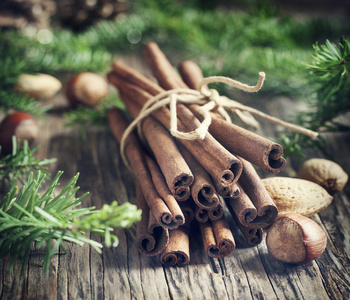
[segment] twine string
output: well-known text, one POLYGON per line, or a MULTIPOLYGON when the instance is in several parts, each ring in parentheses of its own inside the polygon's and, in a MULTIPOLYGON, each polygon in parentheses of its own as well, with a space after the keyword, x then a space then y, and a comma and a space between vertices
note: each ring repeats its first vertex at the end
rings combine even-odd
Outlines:
POLYGON ((259 128, 259 124, 253 116, 259 117, 276 125, 282 126, 288 129, 314 138, 318 136, 318 133, 297 125, 282 120, 264 113, 258 110, 240 103, 236 101, 220 95, 217 90, 208 88, 208 84, 213 83, 223 83, 244 91, 251 93, 258 92, 263 85, 265 78, 265 73, 260 71, 258 81, 255 86, 250 86, 230 78, 221 76, 215 76, 204 78, 198 85, 196 90, 180 88, 170 90, 160 93, 147 101, 141 110, 139 114, 128 127, 124 133, 120 143, 121 155, 124 162, 128 167, 127 159, 124 152, 125 142, 130 133, 137 127, 138 134, 141 140, 145 143, 141 128, 142 121, 156 110, 169 105, 170 115, 170 126, 169 130, 172 135, 177 138, 191 140, 204 139, 211 123, 211 116, 210 112, 215 108, 228 122, 232 122, 227 110, 229 110, 236 114, 243 122, 255 128, 259 128), (199 112, 203 115, 203 120, 195 131, 185 132, 178 131, 177 120, 177 103, 190 104, 200 104, 199 112))

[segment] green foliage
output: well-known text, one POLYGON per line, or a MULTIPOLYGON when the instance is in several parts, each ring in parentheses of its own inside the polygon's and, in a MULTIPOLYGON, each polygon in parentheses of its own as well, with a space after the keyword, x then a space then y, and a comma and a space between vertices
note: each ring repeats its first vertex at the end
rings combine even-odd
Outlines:
POLYGON ((112 233, 115 227, 122 228, 130 227, 134 222, 140 219, 141 213, 134 204, 126 203, 119 205, 115 201, 108 205, 104 205, 99 211, 92 207, 81 207, 81 200, 88 194, 86 193, 76 199, 75 195, 79 188, 75 186, 78 179, 79 173, 74 176, 64 187, 60 187, 59 180, 63 172, 59 170, 45 190, 43 186, 49 175, 44 165, 55 161, 51 159, 36 160, 33 155, 35 150, 30 150, 25 142, 23 148, 14 148, 13 153, 3 157, 0 161, 0 178, 9 182, 9 191, 0 199, 0 260, 10 256, 9 272, 13 270, 15 262, 19 259, 22 264, 21 276, 23 276, 31 249, 35 248, 45 247, 45 257, 43 262, 45 273, 49 268, 50 258, 55 254, 59 247, 63 247, 63 242, 71 242, 79 245, 88 244, 100 253, 103 245, 87 237, 87 232, 97 234, 104 238, 106 246, 117 246, 119 237, 112 233))
POLYGON ((63 172, 58 172, 44 193, 39 196, 39 191, 46 177, 45 173, 39 171, 35 177, 32 172, 27 181, 16 195, 16 187, 12 188, 0 202, 0 259, 10 256, 10 272, 17 258, 22 260, 22 276, 32 247, 35 243, 36 248, 47 247, 43 264, 45 272, 48 272, 50 259, 65 240, 79 245, 88 244, 100 253, 103 245, 87 237, 86 232, 94 233, 104 237, 107 246, 116 246, 119 238, 111 232, 117 227, 125 228, 129 227, 140 218, 140 212, 134 205, 127 203, 120 206, 115 202, 110 205, 104 205, 101 210, 97 210, 93 207, 85 208, 79 208, 82 199, 87 195, 85 194, 77 198, 73 197, 79 188, 75 186, 79 174, 73 177, 59 193, 55 193, 59 183, 59 179, 63 172))
POLYGON ((26 181, 28 176, 29 172, 34 171, 39 171, 43 173, 47 174, 47 165, 57 160, 55 159, 36 159, 34 155, 38 148, 38 146, 32 149, 29 148, 27 140, 24 140, 22 146, 20 145, 20 141, 16 141, 15 135, 12 142, 13 148, 12 153, 4 156, 0 157, 0 177, 2 181, 5 181, 15 183, 17 179, 22 183, 26 181))
POLYGON ((96 107, 92 107, 80 106, 64 114, 66 121, 63 125, 68 126, 78 125, 83 127, 89 125, 100 127, 108 127, 106 114, 108 110, 112 107, 117 107, 121 109, 125 109, 124 105, 117 94, 111 93, 101 104, 96 107))
POLYGON ((26 60, 24 60, 16 48, 11 45, 0 32, 0 103, 0 109, 4 110, 5 113, 11 109, 28 112, 36 116, 41 115, 45 110, 45 108, 39 106, 38 102, 26 95, 15 92, 14 87, 13 87, 19 75, 26 72, 29 72, 26 60))
POLYGON ((309 111, 299 112, 296 116, 296 122, 302 126, 311 130, 319 132, 321 135, 319 139, 312 139, 308 137, 292 133, 286 134, 282 140, 282 144, 288 156, 292 155, 303 156, 302 149, 311 148, 315 150, 319 150, 327 155, 325 148, 325 140, 321 133, 335 131, 350 130, 347 126, 338 123, 336 117, 340 116, 350 111, 350 78, 349 74, 350 58, 350 48, 349 41, 342 37, 338 46, 327 39, 324 45, 314 44, 314 53, 312 54, 313 62, 307 66, 311 70, 309 83, 315 88, 315 98, 308 100, 309 111), (296 143, 300 146, 295 148, 296 143))
MULTIPOLYGON (((313 78, 312 77, 317 89, 317 99, 320 104, 319 109, 326 108, 328 112, 330 108, 336 113, 343 110, 348 110, 350 107, 349 97, 350 93, 350 78, 349 74, 350 62, 350 48, 349 41, 342 37, 338 47, 334 44, 327 40, 325 44, 319 46, 318 44, 314 45, 313 63, 308 66, 312 72, 313 78)), ((322 117, 320 121, 324 121, 322 117)))
MULTIPOLYGON (((169 0, 164 1, 140 0, 133 2, 133 12, 124 19, 116 21, 103 21, 83 32, 77 33, 56 28, 46 33, 46 38, 42 39, 40 31, 23 32, 10 30, 0 33, 0 108, 24 110, 40 115, 45 110, 34 101, 13 91, 13 85, 19 74, 41 72, 54 75, 66 73, 85 71, 104 73, 109 69, 113 59, 124 53, 134 53, 139 55, 143 44, 150 40, 157 42, 173 62, 191 58, 199 63, 205 76, 219 75, 226 76, 248 83, 255 79, 259 71, 264 71, 268 77, 260 93, 283 94, 296 98, 305 99, 317 109, 296 117, 296 122, 311 129, 317 130, 320 126, 324 127, 337 116, 341 109, 347 110, 347 104, 343 101, 335 101, 339 98, 346 99, 348 83, 348 58, 343 65, 339 59, 347 57, 348 46, 344 40, 338 50, 331 42, 343 35, 349 35, 349 24, 332 18, 318 18, 298 19, 282 14, 269 1, 249 0, 240 4, 249 4, 250 9, 246 12, 230 9, 230 2, 220 1, 214 4, 204 0, 179 1, 169 0), (314 59, 314 63, 310 65, 310 46, 316 42, 314 59), (309 65, 314 82, 310 83, 310 74, 304 65, 309 65), (317 101, 310 100, 316 91, 317 101), (140 40, 131 38, 136 32, 140 40), (325 42, 324 46, 317 45, 325 42)), ((80 109, 67 116, 69 125, 79 122, 97 124, 103 121, 102 110, 80 109)), ((220 87, 219 93, 230 93, 225 87, 220 87)), ((331 128, 340 129, 339 125, 332 122, 331 128)), ((288 134, 292 143, 294 137, 288 134)))

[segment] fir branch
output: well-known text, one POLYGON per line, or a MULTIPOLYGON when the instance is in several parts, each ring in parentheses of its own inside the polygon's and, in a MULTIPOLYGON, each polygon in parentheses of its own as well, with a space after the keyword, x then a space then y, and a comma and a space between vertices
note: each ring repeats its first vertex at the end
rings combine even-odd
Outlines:
POLYGON ((92 107, 80 106, 64 114, 66 120, 64 124, 66 126, 71 126, 78 125, 84 128, 86 126, 102 127, 103 128, 108 126, 106 114, 108 110, 112 107, 117 107, 125 111, 125 106, 117 94, 111 93, 101 104, 96 107, 92 107))
POLYGON ((337 123, 336 118, 350 111, 350 78, 349 74, 350 60, 350 46, 349 41, 342 37, 338 46, 328 40, 322 45, 315 44, 312 56, 313 62, 307 66, 311 71, 310 84, 314 85, 316 93, 316 98, 309 100, 310 111, 299 112, 295 117, 297 124, 314 131, 318 131, 320 135, 318 139, 314 139, 294 133, 291 133, 282 135, 281 143, 284 148, 285 156, 304 156, 302 149, 311 149, 322 152, 324 155, 328 156, 325 146, 325 139, 322 133, 349 130, 348 126, 337 123))
POLYGON ((79 245, 88 244, 97 251, 101 253, 102 244, 91 239, 86 236, 87 232, 95 233, 105 238, 105 242, 107 246, 118 244, 118 237, 111 232, 117 227, 124 228, 129 227, 140 218, 140 212, 135 205, 128 203, 120 205, 113 201, 111 205, 104 205, 101 210, 97 210, 93 207, 85 208, 78 208, 86 194, 77 198, 73 197, 79 188, 75 186, 79 173, 71 179, 58 195, 54 196, 59 185, 59 179, 63 172, 60 170, 41 197, 39 191, 47 175, 39 171, 35 177, 32 172, 27 181, 20 190, 17 196, 15 196, 17 188, 13 186, 0 203, 0 260, 10 255, 10 271, 12 271, 15 262, 18 258, 22 263, 22 276, 24 273, 26 264, 29 258, 31 248, 35 243, 37 247, 46 246, 46 252, 43 264, 45 272, 48 272, 50 259, 65 240, 79 245))
POLYGON ((27 112, 37 118, 43 117, 41 116, 48 111, 48 107, 43 106, 36 100, 23 93, 18 93, 13 90, 11 85, 11 89, 0 89, 0 109, 4 111, 5 115, 10 110, 27 112))
MULTIPOLYGON (((19 140, 17 141, 15 136, 13 136, 12 141, 13 149, 11 154, 8 154, 0 158, 0 177, 2 181, 6 180, 9 182, 14 182, 18 179, 22 182, 26 181, 28 175, 30 171, 40 171, 48 174, 47 169, 47 165, 56 161, 56 158, 48 159, 36 159, 34 155, 38 148, 38 146, 31 149, 29 148, 27 139, 23 141, 23 145, 21 145, 19 140)), ((0 151, 1 153, 1 146, 0 151)))

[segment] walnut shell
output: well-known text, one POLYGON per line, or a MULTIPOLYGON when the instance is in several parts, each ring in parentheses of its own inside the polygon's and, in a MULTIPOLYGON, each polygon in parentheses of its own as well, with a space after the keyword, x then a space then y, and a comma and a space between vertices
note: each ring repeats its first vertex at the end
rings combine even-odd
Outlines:
POLYGON ((318 158, 314 158, 308 160, 304 162, 297 175, 297 177, 303 179, 311 181, 316 183, 323 187, 332 195, 337 192, 341 191, 345 186, 348 180, 348 174, 343 170, 341 166, 334 162, 326 159, 318 158))
POLYGON ((272 177, 270 178, 261 179, 265 187, 278 209, 279 214, 294 213, 304 216, 309 217, 324 209, 332 202, 333 198, 324 188, 317 184, 308 180, 286 177, 272 177))

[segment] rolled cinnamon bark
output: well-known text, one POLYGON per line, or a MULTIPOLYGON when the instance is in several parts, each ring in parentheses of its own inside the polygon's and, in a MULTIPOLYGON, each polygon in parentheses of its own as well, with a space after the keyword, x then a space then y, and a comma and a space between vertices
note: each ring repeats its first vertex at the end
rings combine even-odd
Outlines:
POLYGON ((183 266, 188 265, 190 261, 189 246, 189 238, 188 234, 189 228, 186 226, 181 226, 178 228, 170 231, 169 243, 168 244, 161 254, 160 259, 162 264, 166 266, 176 266, 174 265, 183 266))
MULTIPOLYGON (((175 224, 172 224, 173 219, 170 210, 161 198, 155 188, 148 170, 143 154, 145 151, 141 146, 137 137, 134 133, 128 136, 125 142, 125 153, 132 171, 135 177, 135 181, 139 183, 143 194, 150 209, 159 224, 165 227, 171 227, 175 224)), ((114 108, 109 110, 107 116, 110 128, 117 141, 120 142, 125 130, 129 125, 122 111, 116 108, 114 108)))
POLYGON ((229 198, 225 199, 228 209, 237 226, 245 238, 248 245, 252 246, 256 246, 262 242, 263 231, 261 227, 249 227, 244 224, 250 223, 246 221, 250 216, 253 220, 257 214, 256 209, 244 191, 240 194, 239 199, 235 199, 229 198))
MULTIPOLYGON (((191 171, 179 150, 174 140, 165 127, 163 126, 152 117, 147 117, 142 123, 142 131, 144 135, 165 178, 169 188, 177 200, 182 201, 187 200, 190 195, 190 188, 189 188, 193 181, 193 175, 191 171)), ((124 101, 128 111, 134 117, 138 116, 141 106, 132 105, 129 99, 136 97, 135 93, 132 88, 126 89, 121 83, 119 87, 120 96, 124 101)), ((116 83, 119 82, 117 77, 109 73, 107 76, 112 83, 116 83)), ((136 87, 135 88, 142 96, 142 91, 136 87)))
POLYGON ((168 226, 168 228, 174 229, 181 225, 185 224, 185 218, 183 213, 178 203, 166 184, 164 177, 161 171, 155 161, 149 156, 145 155, 146 164, 147 164, 152 180, 157 191, 160 196, 166 204, 170 211, 172 216, 172 222, 168 226))
POLYGON ((220 220, 224 215, 224 207, 222 202, 220 200, 217 206, 217 207, 209 209, 208 212, 209 219, 215 221, 220 220))
POLYGON ((192 198, 190 196, 189 200, 188 200, 184 202, 180 202, 179 205, 182 211, 185 218, 185 222, 184 225, 190 225, 190 223, 194 220, 195 216, 195 214, 193 202, 192 198))
MULTIPOLYGON (((239 160, 225 149, 216 141, 215 145, 210 146, 207 140, 208 134, 204 140, 191 140, 179 139, 179 142, 183 144, 199 162, 213 178, 223 185, 228 185, 238 180, 242 170, 242 166, 239 160), (223 165, 222 163, 223 159, 229 165, 223 165), (216 159, 220 156, 221 160, 216 159)), ((122 99, 126 106, 129 107, 134 106, 133 110, 135 114, 137 109, 135 106, 141 107, 152 97, 149 93, 137 86, 125 80, 118 75, 112 72, 108 73, 108 80, 118 88, 123 96, 122 99)), ((165 106, 152 113, 152 116, 162 123, 165 127, 169 128, 170 116, 170 112, 165 106)), ((182 131, 187 131, 187 127, 178 119, 178 129, 182 131)))
POLYGON ((215 192, 215 188, 213 184, 209 174, 207 172, 199 163, 187 149, 181 144, 179 144, 179 148, 185 160, 189 166, 193 174, 194 178, 193 183, 191 187, 191 194, 194 201, 197 206, 203 209, 207 210, 211 208, 215 208, 219 203, 219 199, 215 192))
POLYGON ((195 208, 195 217, 198 222, 203 223, 207 222, 208 220, 212 220, 216 221, 221 219, 224 215, 224 208, 221 202, 221 200, 216 207, 208 210, 207 209, 203 209, 197 206, 195 208))
POLYGON ((201 207, 197 206, 195 208, 195 219, 200 223, 206 223, 209 219, 208 210, 200 208, 201 207))
MULTIPOLYGON (((158 81, 161 87, 167 90, 179 88, 188 88, 186 84, 182 81, 181 77, 177 74, 165 55, 155 42, 150 42, 145 47, 143 52, 146 61, 152 72, 158 81)), ((240 162, 235 156, 226 149, 208 132, 203 140, 196 140, 197 143, 200 143, 203 148, 211 155, 212 159, 216 159, 226 170, 220 177, 216 179, 220 185, 227 186, 232 182, 236 182, 240 175, 242 169, 240 162)), ((177 105, 178 116, 188 130, 195 130, 199 127, 200 122, 186 106, 182 104, 177 105)))
POLYGON ((167 245, 169 241, 169 234, 168 229, 163 227, 158 224, 150 210, 146 201, 142 193, 140 185, 136 182, 136 202, 137 208, 141 209, 142 213, 141 215, 141 219, 136 225, 136 244, 137 248, 141 254, 148 256, 154 256, 160 254, 164 250, 167 245))
POLYGON ((263 229, 261 228, 250 228, 243 225, 238 222, 239 223, 236 223, 244 237, 245 237, 246 241, 249 246, 253 246, 253 247, 258 245, 262 242, 263 234, 263 229))
POLYGON ((239 181, 239 185, 241 186, 241 195, 243 190, 251 201, 256 209, 256 215, 252 212, 247 211, 244 218, 245 222, 242 222, 242 224, 248 227, 260 228, 264 228, 272 224, 278 215, 278 211, 277 207, 271 198, 255 169, 254 168, 251 163, 240 157, 243 165, 243 171, 239 181))
MULTIPOLYGON (((211 113, 212 121, 209 130, 213 135, 226 149, 235 154, 244 158, 260 168, 272 173, 279 173, 285 169, 286 165, 286 160, 282 157, 283 151, 282 146, 267 139, 255 133, 234 124, 230 123, 219 117, 216 113, 211 113)), ((199 66, 195 63, 191 61, 184 61, 179 66, 179 71, 183 79, 191 89, 197 89, 197 86, 203 78, 202 72, 199 66)), ((199 112, 199 106, 194 104, 189 106, 190 110, 200 119, 203 118, 199 112)))
POLYGON ((180 76, 176 73, 174 68, 171 64, 168 59, 155 42, 148 42, 144 48, 143 53, 145 59, 153 74, 158 81, 159 85, 165 89, 168 90, 176 88, 189 88, 184 82, 180 76))
POLYGON ((235 198, 239 196, 240 190, 238 186, 235 182, 231 184, 228 186, 222 186, 215 182, 215 187, 218 194, 223 197, 226 198, 228 197, 235 198))
POLYGON ((118 60, 112 64, 112 68, 115 74, 117 74, 123 78, 125 80, 136 85, 147 92, 152 95, 156 95, 164 91, 165 90, 156 83, 142 74, 138 72, 129 66, 125 64, 122 61, 118 60))
POLYGON ((238 187, 239 185, 240 193, 238 197, 230 197, 224 198, 228 206, 232 208, 233 213, 237 218, 241 224, 245 226, 249 226, 251 228, 255 226, 260 228, 260 224, 249 224, 252 222, 257 218, 258 212, 257 214, 257 209, 245 191, 238 183, 238 187))
POLYGON ((146 118, 142 124, 142 131, 151 149, 158 164, 161 169, 170 190, 177 200, 183 201, 187 200, 190 195, 190 187, 194 179, 192 172, 181 154, 174 140, 166 129, 158 122, 152 118, 146 118))
POLYGON ((202 235, 204 247, 206 252, 208 256, 215 258, 222 258, 230 254, 235 248, 235 242, 231 231, 229 228, 225 218, 224 217, 217 221, 209 221, 205 223, 200 223, 200 230, 202 235))

